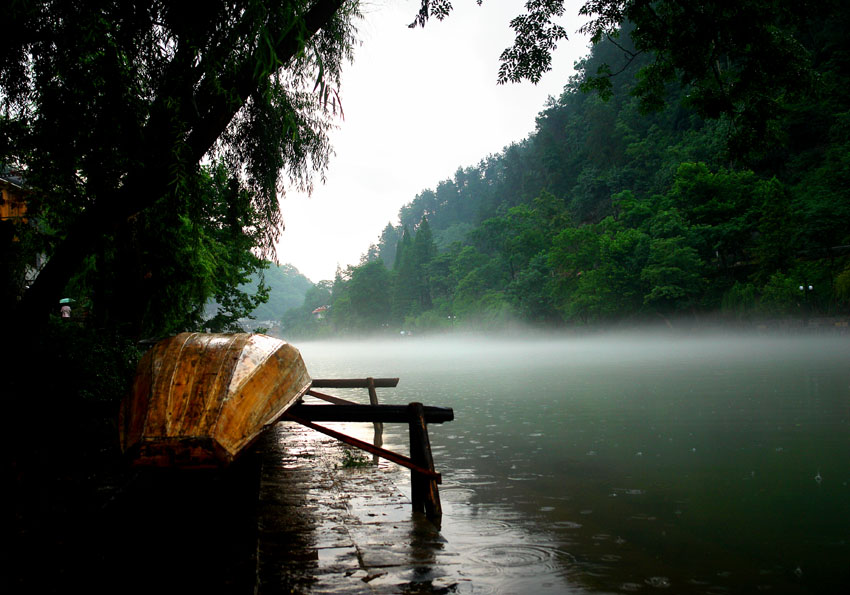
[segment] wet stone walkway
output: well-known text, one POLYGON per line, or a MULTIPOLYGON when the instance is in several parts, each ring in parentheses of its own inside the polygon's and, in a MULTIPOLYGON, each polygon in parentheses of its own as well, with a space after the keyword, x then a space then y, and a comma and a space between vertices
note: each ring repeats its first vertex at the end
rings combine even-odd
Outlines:
POLYGON ((258 449, 261 461, 258 511, 257 593, 438 593, 455 592, 465 581, 458 573, 460 560, 434 525, 421 515, 412 513, 409 498, 409 474, 392 466, 370 466, 363 468, 343 468, 341 463, 344 449, 337 441, 292 423, 282 423, 265 435, 258 449))

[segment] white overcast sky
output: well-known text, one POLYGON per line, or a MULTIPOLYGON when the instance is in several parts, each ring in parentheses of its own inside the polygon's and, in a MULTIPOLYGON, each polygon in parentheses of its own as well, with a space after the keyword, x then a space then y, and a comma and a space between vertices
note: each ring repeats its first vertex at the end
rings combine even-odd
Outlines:
POLYGON ((573 63, 588 53, 588 42, 576 33, 582 22, 577 15, 581 1, 567 1, 567 13, 561 23, 571 37, 560 44, 553 58, 553 68, 536 86, 528 82, 500 86, 496 84, 500 53, 514 41, 509 19, 523 12, 525 0, 487 0, 479 7, 474 0, 455 0, 453 13, 444 21, 430 21, 425 28, 407 29, 415 14, 420 0, 375 0, 364 2, 364 19, 358 23, 362 45, 355 49, 355 61, 344 69, 341 93, 345 117, 331 135, 334 152, 324 185, 317 180, 311 197, 289 190, 281 203, 286 228, 278 245, 278 261, 292 264, 313 281, 333 278, 337 267, 355 264, 372 243, 376 243, 386 223, 398 224, 398 210, 426 188, 436 188, 439 181, 452 177, 458 167, 474 166, 482 159, 529 135, 535 128, 535 119, 549 96, 559 96, 573 71, 573 63))

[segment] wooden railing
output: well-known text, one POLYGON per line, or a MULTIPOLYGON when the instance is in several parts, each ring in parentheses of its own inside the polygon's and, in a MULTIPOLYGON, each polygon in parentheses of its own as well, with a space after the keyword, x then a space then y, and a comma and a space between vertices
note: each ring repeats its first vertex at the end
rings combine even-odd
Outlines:
POLYGON ((345 443, 391 461, 411 470, 411 499, 414 512, 422 512, 439 526, 442 511, 437 484, 441 483, 441 476, 435 469, 427 428, 427 424, 448 422, 455 418, 452 408, 428 406, 416 402, 405 405, 382 405, 378 403, 376 387, 395 387, 400 382, 398 378, 368 378, 358 379, 314 379, 307 394, 331 404, 327 405, 299 403, 290 408, 281 419, 295 422, 335 438, 345 443), (409 428, 410 458, 381 447, 382 423, 407 423, 409 428), (370 422, 375 424, 375 443, 371 444, 329 428, 316 424, 317 421, 328 422, 370 422), (365 388, 369 390, 370 404, 364 405, 317 391, 316 388, 365 388))

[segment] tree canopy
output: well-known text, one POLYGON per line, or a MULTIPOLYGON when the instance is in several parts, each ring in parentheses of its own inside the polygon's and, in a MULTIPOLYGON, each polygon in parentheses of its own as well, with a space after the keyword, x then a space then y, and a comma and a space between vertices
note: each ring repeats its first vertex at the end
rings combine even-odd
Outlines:
MULTIPOLYGON (((240 231, 261 254, 269 254, 283 226, 277 198, 284 181, 309 188, 313 172, 323 172, 330 150, 326 133, 338 104, 339 75, 354 46, 357 1, 331 0, 280 2, 123 2, 99 0, 91 3, 61 2, 14 2, 7 13, 8 34, 0 52, 0 85, 3 113, 0 123, 0 157, 6 166, 23 171, 30 191, 28 209, 39 225, 33 229, 49 259, 20 304, 30 313, 48 311, 69 281, 84 268, 85 259, 128 245, 129 251, 145 252, 149 246, 136 243, 140 225, 162 224, 158 231, 181 241, 191 229, 203 225, 240 231), (211 163, 229 193, 221 213, 211 212, 203 191, 204 163, 211 163)), ((159 270, 144 271, 155 278, 179 261, 172 258, 159 270)))
MULTIPOLYGON (((148 0, 138 2, 40 0, 11 3, 4 15, 7 26, 0 57, 0 163, 25 175, 32 225, 8 235, 19 242, 4 241, 4 257, 41 253, 44 267, 20 297, 4 290, 4 306, 23 321, 43 316, 72 284, 88 283, 102 320, 120 319, 122 307, 136 332, 162 332, 190 324, 203 296, 223 298, 226 287, 239 286, 259 265, 248 256, 228 264, 224 255, 240 251, 268 257, 283 226, 277 197, 289 184, 308 188, 325 171, 331 149, 326 134, 340 108, 340 74, 356 43, 359 0, 324 0, 179 2, 148 0), (158 305, 147 287, 170 288, 172 299, 158 305)), ((579 86, 612 97, 621 69, 638 73, 629 91, 637 100, 628 108, 642 114, 674 100, 690 107, 699 118, 724 120, 730 132, 723 146, 729 159, 761 159, 770 168, 783 161, 789 113, 801 124, 811 120, 810 100, 844 68, 840 34, 848 18, 841 3, 745 0, 736 4, 666 0, 587 0, 579 11, 588 19, 583 28, 601 49, 592 71, 586 70, 579 86)), ((563 0, 527 0, 524 12, 511 20, 516 42, 502 53, 498 82, 535 81, 550 68, 551 54, 568 34, 558 22, 565 9, 563 0)), ((606 165, 624 159, 607 140, 613 129, 600 128, 583 140, 598 168, 583 168, 577 179, 558 173, 549 190, 564 197, 563 183, 580 190, 571 200, 570 216, 580 221, 600 220, 613 187, 606 165)), ((451 234, 441 220, 455 216, 424 203, 450 203, 458 210, 453 235, 459 238, 474 211, 496 217, 504 199, 489 192, 474 171, 458 179, 458 191, 481 196, 481 210, 453 199, 451 184, 423 196, 412 225, 428 214, 437 245, 451 234)), ((484 177, 499 176, 512 186, 506 207, 516 207, 540 194, 529 176, 528 152, 520 144, 511 150, 518 159, 492 160, 484 177)), ((448 16, 453 6, 447 0, 421 0, 411 27, 448 16)), ((250 308, 248 299, 233 293, 232 309, 250 308)), ((599 103, 591 108, 602 118, 613 114, 599 103)), ((545 159, 571 158, 554 150, 545 159)), ((825 131, 830 125, 821 117, 815 127, 825 131)))
MULTIPOLYGON (((112 303, 134 304, 133 310, 157 310, 141 298, 139 274, 190 298, 178 300, 185 311, 198 311, 200 292, 181 290, 177 259, 145 259, 151 242, 167 237, 186 246, 173 251, 175 256, 198 252, 183 239, 203 226, 223 226, 204 206, 205 167, 216 170, 212 177, 228 185, 231 199, 228 224, 250 238, 249 244, 229 245, 227 251, 254 249, 259 256, 269 256, 284 225, 277 198, 287 184, 310 189, 315 175, 323 176, 331 149, 326 136, 334 115, 341 112, 339 88, 341 70, 356 42, 359 0, 327 0, 175 2, 164 0, 79 2, 45 0, 11 3, 4 15, 7 31, 0 53, 0 164, 23 174, 29 190, 28 211, 37 225, 24 229, 32 251, 41 253, 46 262, 30 288, 4 293, 4 307, 22 311, 21 321, 45 315, 74 278, 91 280, 105 270, 121 270, 124 279, 97 279, 101 285, 114 285, 112 303)), ((509 72, 534 80, 546 67, 555 36, 539 17, 561 12, 553 3, 530 2, 528 22, 522 28, 519 49, 505 58, 509 72)), ((452 8, 449 2, 422 0, 416 23, 446 16, 452 8)), ((217 270, 215 251, 205 251, 211 259, 193 262, 195 277, 217 270)), ((235 268, 228 282, 238 284, 257 267, 249 259, 235 268)), ((161 331, 182 323, 170 315, 146 325, 161 331)), ((119 316, 107 301, 98 303, 102 320, 119 316)), ((4 255, 24 258, 18 247, 5 242, 4 255)))

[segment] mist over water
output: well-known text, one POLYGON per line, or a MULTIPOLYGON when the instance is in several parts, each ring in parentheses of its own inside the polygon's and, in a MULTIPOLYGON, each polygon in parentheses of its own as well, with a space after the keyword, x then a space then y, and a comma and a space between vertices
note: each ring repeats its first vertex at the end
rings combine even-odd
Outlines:
MULTIPOLYGON (((429 427, 437 468, 443 473, 444 537, 462 551, 468 591, 523 592, 631 592, 664 589, 678 593, 746 592, 803 593, 833 592, 850 580, 850 356, 850 337, 831 335, 746 336, 720 333, 693 335, 637 332, 576 337, 409 337, 376 341, 298 343, 312 377, 400 376, 399 388, 379 390, 382 402, 403 403, 416 401, 455 408, 455 422, 429 427)), ((391 427, 384 443, 406 453, 406 427, 391 427)))

